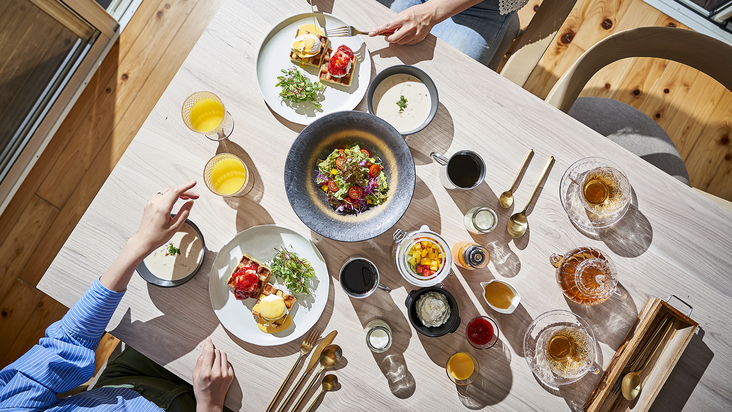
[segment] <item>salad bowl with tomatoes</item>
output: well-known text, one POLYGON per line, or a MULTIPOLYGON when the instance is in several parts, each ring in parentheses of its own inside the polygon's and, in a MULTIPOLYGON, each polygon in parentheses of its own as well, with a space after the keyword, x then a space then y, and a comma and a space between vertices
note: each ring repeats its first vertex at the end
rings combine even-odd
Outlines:
POLYGON ((317 120, 303 130, 290 148, 285 167, 285 185, 288 201, 299 218, 313 231, 327 238, 342 241, 360 241, 372 238, 386 232, 401 218, 411 202, 416 179, 414 162, 408 146, 397 130, 384 120, 365 112, 346 111, 329 114, 317 120))

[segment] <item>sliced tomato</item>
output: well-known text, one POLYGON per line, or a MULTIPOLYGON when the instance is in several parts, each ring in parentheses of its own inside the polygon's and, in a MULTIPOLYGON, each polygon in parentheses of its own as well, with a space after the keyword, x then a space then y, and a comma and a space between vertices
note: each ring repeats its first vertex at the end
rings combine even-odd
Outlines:
POLYGON ((339 186, 338 185, 334 180, 330 180, 328 184, 329 191, 336 192, 339 190, 339 186))
POLYGON ((332 56, 328 66, 328 70, 332 75, 341 76, 347 74, 349 66, 354 58, 354 55, 352 51, 349 47, 345 45, 341 45, 332 56))
POLYGON ((345 155, 342 155, 336 159, 336 167, 341 170, 344 170, 346 166, 347 159, 345 155))
POLYGON ((363 148, 359 150, 368 158, 371 157, 369 151, 366 149, 363 148))
POLYGON ((354 185, 349 190, 349 197, 355 200, 356 200, 361 198, 363 194, 363 190, 360 186, 354 185))
POLYGON ((422 271, 422 275, 426 277, 429 276, 430 276, 430 271, 428 267, 423 267, 422 271))
POLYGON ((369 173, 370 177, 374 177, 378 176, 381 172, 382 171, 382 167, 379 165, 374 164, 369 167, 369 173))

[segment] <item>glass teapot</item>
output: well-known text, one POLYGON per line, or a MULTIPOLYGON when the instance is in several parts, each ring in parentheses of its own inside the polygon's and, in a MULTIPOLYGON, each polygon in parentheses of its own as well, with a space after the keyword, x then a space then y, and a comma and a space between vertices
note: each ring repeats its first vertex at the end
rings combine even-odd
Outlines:
POLYGON ((617 274, 614 264, 604 252, 591 247, 580 247, 570 251, 563 255, 554 254, 550 255, 550 263, 557 268, 556 273, 556 281, 566 297, 575 302, 586 305, 595 305, 603 302, 614 294, 621 300, 628 298, 626 293, 617 291, 617 274))

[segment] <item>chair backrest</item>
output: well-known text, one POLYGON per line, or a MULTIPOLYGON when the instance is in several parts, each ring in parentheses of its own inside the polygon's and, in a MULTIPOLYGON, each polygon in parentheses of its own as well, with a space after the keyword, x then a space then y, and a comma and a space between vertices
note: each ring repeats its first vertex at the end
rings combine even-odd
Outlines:
POLYGON ((518 39, 516 44, 512 47, 514 51, 500 72, 502 76, 523 87, 531 73, 557 34, 575 5, 577 0, 544 0, 524 31, 518 39))
POLYGON ((728 89, 732 91, 732 46, 706 35, 685 29, 665 27, 642 27, 622 31, 609 36, 588 49, 567 71, 553 87, 545 101, 563 111, 568 112, 586 84, 595 73, 610 63, 626 58, 637 57, 648 57, 672 60, 692 67, 712 77, 728 89))

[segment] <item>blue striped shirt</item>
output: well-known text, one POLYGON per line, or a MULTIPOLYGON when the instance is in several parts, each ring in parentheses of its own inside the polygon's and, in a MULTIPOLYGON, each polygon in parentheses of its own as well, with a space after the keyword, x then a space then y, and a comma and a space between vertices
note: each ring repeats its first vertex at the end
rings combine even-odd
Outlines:
POLYGON ((124 293, 113 292, 104 287, 97 278, 91 287, 61 320, 51 325, 46 331, 45 337, 26 354, 0 371, 0 410, 11 410, 34 411, 38 410, 59 411, 123 411, 158 412, 162 410, 133 390, 124 388, 98 388, 59 400, 56 395, 70 390, 87 381, 92 377, 95 368, 94 357, 101 337, 124 293))

